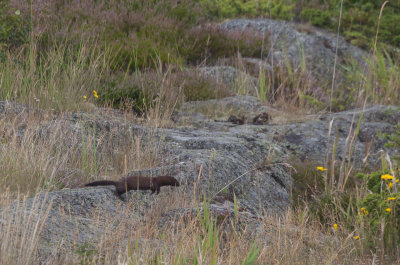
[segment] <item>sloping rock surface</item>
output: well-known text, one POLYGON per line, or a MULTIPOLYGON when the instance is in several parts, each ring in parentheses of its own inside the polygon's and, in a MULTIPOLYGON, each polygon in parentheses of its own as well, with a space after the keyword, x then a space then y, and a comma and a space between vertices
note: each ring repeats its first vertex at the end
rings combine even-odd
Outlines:
MULTIPOLYGON (((116 146, 124 144, 123 138, 127 134, 139 135, 144 138, 149 137, 160 142, 164 160, 160 167, 128 173, 145 175, 172 174, 183 184, 176 192, 194 191, 198 194, 206 194, 210 199, 222 194, 229 196, 235 194, 241 207, 241 213, 245 212, 252 216, 258 216, 265 211, 281 213, 291 204, 290 193, 292 183, 290 162, 293 157, 302 160, 311 160, 318 164, 323 164, 327 151, 329 124, 333 119, 330 141, 331 146, 337 134, 337 160, 344 159, 343 155, 350 129, 355 130, 359 115, 363 114, 359 133, 355 138, 353 156, 354 164, 361 168, 367 147, 371 154, 377 153, 383 146, 385 141, 376 136, 378 132, 394 132, 395 126, 400 120, 399 108, 383 106, 368 106, 363 112, 361 109, 332 114, 305 117, 303 122, 284 124, 271 123, 266 125, 236 125, 222 120, 215 121, 204 115, 194 122, 188 121, 185 125, 167 129, 160 129, 150 135, 149 129, 123 118, 118 112, 106 113, 102 110, 91 114, 82 113, 56 117, 51 121, 37 126, 38 138, 44 140, 54 134, 53 125, 61 118, 67 145, 70 137, 94 131, 98 133, 113 132, 112 144, 116 146)), ((37 209, 33 205, 50 205, 48 217, 42 232, 42 251, 46 253, 47 246, 53 246, 62 238, 64 242, 82 243, 99 239, 103 225, 117 225, 92 219, 93 211, 103 211, 105 220, 108 215, 117 222, 122 209, 128 205, 116 197, 112 187, 98 187, 56 191, 27 199, 24 210, 31 211, 37 209)), ((228 98, 221 101, 224 105, 241 105, 236 102, 244 101, 248 105, 246 109, 252 111, 269 111, 256 99, 248 96, 228 98)), ((139 201, 145 209, 155 197, 145 192, 130 192, 134 195, 133 200, 139 201)), ((371 155, 367 161, 368 166, 377 165, 379 161, 376 156, 371 155)), ((187 107, 205 103, 187 103, 187 107)), ((19 207, 13 205, 6 209, 10 211, 19 207)), ((0 115, 4 115, 5 108, 0 107, 0 115)), ((208 104, 216 104, 213 100, 208 104)))

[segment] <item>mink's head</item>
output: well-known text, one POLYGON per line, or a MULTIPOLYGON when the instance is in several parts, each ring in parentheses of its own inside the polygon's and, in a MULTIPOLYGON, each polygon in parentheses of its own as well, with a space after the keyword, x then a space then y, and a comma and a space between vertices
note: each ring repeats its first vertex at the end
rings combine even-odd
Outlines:
POLYGON ((157 178, 160 184, 162 185, 179 186, 181 185, 179 183, 174 177, 170 176, 158 176, 157 178))

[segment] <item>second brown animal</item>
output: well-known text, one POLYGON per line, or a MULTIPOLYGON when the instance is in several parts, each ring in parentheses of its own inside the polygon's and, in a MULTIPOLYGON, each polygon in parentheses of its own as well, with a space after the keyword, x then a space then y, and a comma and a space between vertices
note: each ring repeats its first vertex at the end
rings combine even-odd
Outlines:
MULTIPOLYGON (((268 124, 271 119, 270 115, 268 113, 264 112, 255 116, 252 120, 252 124, 257 125, 264 125, 268 124)), ((228 119, 227 121, 239 125, 247 124, 248 122, 248 121, 247 117, 243 115, 240 117, 233 115, 231 115, 228 119)))

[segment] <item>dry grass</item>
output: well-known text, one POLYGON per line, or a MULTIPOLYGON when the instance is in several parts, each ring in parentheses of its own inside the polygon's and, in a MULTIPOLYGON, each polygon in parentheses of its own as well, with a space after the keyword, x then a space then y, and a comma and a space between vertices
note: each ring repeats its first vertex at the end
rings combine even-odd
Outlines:
MULTIPOLYGON (((129 171, 160 166, 163 151, 161 145, 159 137, 154 137, 158 127, 150 127, 146 130, 139 129, 134 134, 126 128, 119 128, 125 132, 118 131, 117 127, 108 131, 102 126, 102 122, 118 120, 121 125, 126 119, 135 120, 134 116, 129 113, 122 115, 111 110, 98 113, 87 114, 82 119, 78 117, 73 118, 68 114, 60 115, 56 120, 50 116, 40 115, 22 114, 12 118, 2 117, 0 124, 0 141, 1 145, 0 162, 0 169, 1 173, 0 186, 2 190, 8 189, 12 192, 18 191, 24 194, 33 194, 41 190, 53 190, 65 187, 69 188, 78 186, 92 178, 99 176, 107 176, 116 177, 129 171)), ((163 115, 157 114, 159 110, 154 110, 156 117, 148 122, 158 124, 163 115)))
MULTIPOLYGON (((357 227, 354 231, 342 224, 337 231, 332 226, 337 214, 324 209, 327 222, 322 222, 305 204, 295 209, 289 209, 281 216, 265 215, 258 219, 259 227, 254 235, 254 226, 250 223, 237 226, 235 219, 228 219, 222 224, 207 226, 201 225, 208 220, 193 214, 181 214, 181 209, 191 209, 202 204, 197 196, 181 189, 177 193, 163 193, 155 198, 150 208, 139 210, 140 218, 134 216, 138 211, 134 201, 124 212, 116 227, 113 216, 98 224, 105 228, 98 242, 83 246, 77 244, 67 251, 59 246, 54 246, 54 255, 46 260, 52 264, 114 264, 119 261, 123 264, 242 264, 249 253, 256 253, 255 264, 367 264, 375 262, 388 263, 385 256, 377 258, 371 254, 364 241, 353 239, 356 234, 362 235, 363 231, 357 227), (164 226, 159 227, 164 213, 171 213, 171 219, 166 219, 164 226)), ((2 152, 0 161, 2 194, 0 204, 3 209, 14 202, 22 200, 24 196, 34 194, 40 191, 80 186, 92 177, 107 175, 114 178, 128 171, 162 166, 161 161, 165 160, 161 142, 154 141, 157 130, 165 121, 165 111, 156 108, 150 111, 155 114, 152 119, 142 121, 149 131, 129 134, 122 138, 118 138, 121 144, 115 139, 117 132, 112 130, 106 133, 89 126, 85 119, 77 119, 75 124, 68 114, 57 120, 45 113, 37 114, 25 114, 3 117, 0 124, 2 152), (38 127, 41 125, 48 130, 41 131, 45 137, 38 137, 38 127), (25 133, 19 134, 22 127, 25 133)), ((39 235, 43 224, 48 216, 49 205, 34 205, 35 211, 25 211, 22 205, 17 204, 20 209, 1 211, 0 222, 1 251, 4 258, 0 264, 15 264, 15 257, 19 257, 17 264, 36 264, 39 235), (21 252, 22 244, 27 251, 21 252)), ((122 114, 111 111, 87 114, 86 119, 98 121, 99 130, 103 120, 125 121, 136 118, 127 113, 122 114)), ((94 223, 104 217, 104 212, 95 212, 93 217, 94 223)))
MULTIPOLYGON (((54 246, 54 257, 47 257, 46 261, 52 264, 117 264, 181 264, 215 264, 242 264, 254 244, 259 250, 255 264, 372 264, 373 257, 363 254, 363 249, 359 241, 353 239, 351 231, 341 228, 337 232, 314 221, 305 209, 298 211, 289 210, 282 216, 264 216, 259 220, 260 226, 255 237, 251 227, 247 225, 241 226, 240 230, 235 228, 235 220, 225 220, 225 225, 215 225, 213 232, 201 225, 201 218, 194 214, 182 215, 178 214, 174 215, 171 221, 160 227, 159 223, 162 212, 187 207, 192 207, 199 202, 187 195, 176 193, 165 193, 157 197, 142 219, 132 218, 134 207, 127 207, 126 212, 122 214, 117 226, 112 225, 113 221, 112 217, 104 223, 106 228, 97 243, 85 245, 77 245, 69 251, 54 246), (210 244, 210 237, 218 240, 210 244)), ((27 213, 23 208, 19 208, 14 211, 2 211, 1 218, 2 225, 0 230, 2 258, 0 264, 37 264, 36 255, 39 237, 43 224, 48 216, 47 211, 51 205, 40 210, 27 213)), ((0 204, 4 208, 11 203, 7 194, 2 196, 0 204)), ((40 209, 35 205, 32 209, 40 209)), ((98 219, 95 215, 93 220, 98 219)))
POLYGON ((8 53, 5 60, 0 62, 0 82, 2 86, 0 93, 1 97, 5 99, 12 99, 28 105, 59 112, 75 110, 88 110, 91 108, 84 104, 83 96, 87 96, 90 100, 94 89, 100 88, 103 75, 109 72, 110 55, 109 51, 101 51, 97 44, 88 47, 86 43, 82 43, 80 47, 76 52, 72 52, 68 47, 67 43, 56 45, 45 54, 39 52, 37 42, 32 42, 29 47, 22 48, 19 53, 8 53))
POLYGON ((0 264, 37 264, 36 257, 39 240, 39 236, 43 228, 44 223, 48 217, 49 210, 51 209, 51 204, 47 205, 42 205, 36 201, 32 205, 31 211, 26 211, 25 204, 27 197, 20 194, 17 196, 15 200, 11 200, 10 192, 2 192, 0 204, 2 210, 0 213, 0 258, 0 264), (14 203, 21 201, 22 199, 22 203, 14 203))
MULTIPOLYGON (((61 36, 70 35, 73 40, 82 39, 81 43, 57 43, 42 55, 40 45, 34 40, 45 31, 54 33, 54 28, 40 27, 57 8, 55 2, 49 2, 50 10, 44 1, 37 1, 30 11, 22 1, 14 0, 12 6, 20 8, 22 13, 28 14, 34 10, 41 14, 35 18, 31 42, 14 53, 9 53, 0 64, 0 75, 1 95, 46 110, 38 115, 22 114, 0 117, 0 207, 0 264, 37 264, 38 239, 51 206, 34 203, 33 210, 28 212, 22 204, 15 204, 15 209, 6 208, 11 204, 42 191, 79 187, 90 179, 105 176, 116 178, 129 171, 162 166, 165 156, 161 141, 155 135, 159 128, 172 126, 170 118, 175 108, 184 102, 183 92, 185 84, 184 77, 174 77, 175 66, 164 65, 166 61, 162 54, 152 57, 153 72, 128 68, 123 79, 138 83, 140 88, 155 96, 147 107, 145 116, 139 118, 127 113, 120 114, 110 111, 103 118, 104 112, 98 113, 93 105, 96 101, 92 94, 92 90, 104 87, 104 77, 117 74, 110 69, 117 57, 114 49, 97 44, 97 39, 75 27, 61 29, 61 36), (101 121, 114 119, 134 121, 142 124, 149 129, 120 135, 120 131, 105 131, 101 129, 101 121), (91 123, 84 118, 71 118, 67 111, 87 111, 91 123), (53 119, 54 110, 60 117, 53 119), (138 78, 147 74, 150 78, 138 78)), ((225 224, 213 226, 212 220, 194 215, 173 214, 173 220, 159 226, 163 213, 202 205, 198 197, 183 192, 163 194, 155 198, 150 208, 143 212, 142 218, 132 218, 136 206, 128 207, 116 228, 113 224, 114 219, 110 218, 103 224, 106 228, 99 241, 88 246, 77 246, 69 252, 55 246, 52 257, 46 257, 48 264, 191 264, 242 264, 249 253, 256 253, 255 264, 390 264, 384 257, 375 258, 361 240, 354 240, 355 231, 343 226, 334 231, 331 223, 323 222, 305 205, 296 209, 289 209, 281 216, 264 215, 258 221, 260 225, 255 237, 253 227, 249 224, 238 227, 234 220, 227 220, 225 224), (205 227, 202 222, 212 224, 205 227)), ((288 117, 274 117, 274 121, 293 119, 295 113, 300 115, 294 119, 303 119, 302 111, 307 112, 310 106, 318 106, 326 95, 316 90, 312 78, 308 76, 304 64, 295 69, 289 64, 276 69, 273 74, 258 69, 259 79, 265 83, 264 97, 260 90, 255 92, 261 98, 282 109, 286 109, 288 117)), ((362 80, 355 102, 364 102, 365 96, 372 98, 374 102, 398 102, 398 83, 397 66, 393 64, 387 71, 385 57, 376 52, 373 62, 378 61, 378 65, 367 73, 368 77, 361 73, 362 80), (382 84, 381 91, 375 90, 375 84, 382 84)), ((92 4, 87 9, 86 2, 77 0, 75 10, 60 5, 60 10, 67 8, 71 17, 81 12, 89 21, 96 20, 96 16, 105 17, 97 31, 109 29, 106 25, 117 27, 126 23, 133 27, 146 20, 150 32, 153 25, 165 24, 171 26, 172 20, 156 16, 147 21, 139 11, 129 14, 122 11, 124 2, 113 3, 110 10, 106 6, 109 1, 103 1, 97 6, 92 4)), ((247 75, 240 75, 232 84, 238 94, 249 94, 247 75)), ((221 109, 217 106, 206 109, 210 116, 231 113, 231 110, 221 109)), ((236 66, 246 72, 239 54, 236 66)), ((335 219, 335 213, 325 213, 329 222, 335 219)), ((92 218, 97 221, 103 213, 99 212, 92 218)), ((128 34, 130 40, 136 40, 137 36, 128 34)))
MULTIPOLYGON (((335 231, 318 221, 307 209, 293 210, 289 209, 281 216, 266 215, 259 219, 260 226, 255 235, 252 224, 237 226, 234 220, 227 219, 224 224, 205 226, 200 224, 208 220, 193 214, 180 214, 180 209, 191 209, 201 204, 196 195, 181 192, 163 193, 155 198, 148 210, 141 209, 142 218, 132 217, 138 211, 135 202, 123 213, 116 228, 113 217, 109 217, 101 224, 105 229, 98 242, 86 246, 76 245, 64 254, 65 249, 54 245, 54 255, 46 260, 52 264, 114 264, 119 261, 124 264, 242 264, 249 253, 257 252, 255 264, 358 264, 370 263, 372 258, 364 250, 363 246, 353 239, 353 233, 345 228, 335 231), (172 218, 165 221, 164 227, 159 226, 163 214, 170 211, 172 218)), ((158 110, 154 108, 155 118, 150 121, 149 132, 130 135, 123 139, 123 145, 113 145, 114 133, 100 133, 86 126, 84 121, 78 122, 81 134, 69 130, 68 120, 54 120, 45 138, 37 137, 39 124, 45 125, 52 119, 45 115, 33 116, 22 114, 13 118, 2 118, 0 131, 5 132, 1 138, 2 150, 0 164, 2 174, 1 185, 3 192, 0 203, 3 210, 13 202, 19 201, 27 194, 34 194, 40 191, 79 186, 91 177, 106 175, 116 177, 131 170, 158 166, 164 157, 160 143, 153 137, 163 117, 158 110), (22 125, 25 131, 24 135, 18 134, 22 125), (74 174, 68 175, 71 169, 77 170, 74 174)), ((19 209, 2 211, 0 221, 2 225, 0 230, 2 258, 0 264, 36 264, 39 235, 43 224, 48 217, 48 210, 51 205, 34 205, 34 211, 25 211, 22 204, 17 204, 19 209)), ((104 217, 102 212, 96 212, 93 217, 94 223, 104 217)), ((113 111, 104 117, 93 116, 98 118, 100 123, 104 119, 111 119, 113 111)), ((115 115, 114 119, 134 119, 127 115, 115 115)))

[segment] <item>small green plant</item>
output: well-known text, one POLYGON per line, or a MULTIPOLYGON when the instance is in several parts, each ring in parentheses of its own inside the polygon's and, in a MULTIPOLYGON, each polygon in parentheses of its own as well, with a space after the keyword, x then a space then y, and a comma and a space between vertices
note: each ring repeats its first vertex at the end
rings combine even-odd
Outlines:
POLYGON ((76 252, 81 258, 79 262, 76 264, 83 265, 87 265, 91 264, 91 259, 97 252, 94 246, 88 243, 85 243, 77 248, 76 252))
POLYGON ((386 139, 388 142, 384 145, 388 148, 399 148, 400 146, 400 123, 398 123, 395 127, 395 132, 391 133, 384 133, 379 134, 380 137, 386 139))
MULTIPOLYGON (((201 212, 199 208, 197 218, 200 224, 201 228, 198 238, 197 244, 195 245, 193 259, 193 264, 217 264, 219 252, 221 246, 219 245, 225 243, 219 241, 222 232, 220 231, 217 220, 214 219, 210 210, 209 201, 208 203, 206 197, 204 194, 203 204, 203 208, 201 212)), ((258 257, 260 249, 254 242, 249 251, 241 264, 245 265, 249 265, 254 264, 258 257)), ((234 211, 237 220, 239 218, 237 205, 236 196, 234 196, 234 211)))
POLYGON ((260 249, 256 244, 253 244, 250 249, 250 250, 242 264, 245 265, 254 265, 256 260, 257 260, 260 249))
MULTIPOLYGON (((395 131, 392 133, 384 133, 378 132, 377 134, 379 138, 384 139, 388 142, 385 143, 385 147, 386 147, 389 149, 395 150, 399 148, 400 146, 400 123, 399 123, 394 127, 395 131)), ((400 162, 400 156, 398 155, 394 155, 393 158, 395 160, 398 162, 400 162)), ((387 115, 391 115, 391 112, 396 111, 396 109, 391 109, 387 114, 387 115)))
POLYGON ((259 99, 262 101, 266 101, 269 95, 270 91, 269 87, 266 83, 266 75, 265 71, 262 66, 260 66, 259 75, 259 92, 258 90, 259 99))
POLYGON ((82 170, 85 174, 90 175, 96 176, 99 170, 99 165, 97 160, 97 154, 96 131, 96 127, 93 127, 91 133, 87 133, 84 131, 82 132, 81 147, 81 153, 82 170))
POLYGON ((201 225, 202 230, 199 236, 198 244, 195 248, 195 253, 199 252, 195 257, 194 264, 203 264, 208 260, 207 264, 217 264, 217 251, 219 234, 219 230, 217 226, 217 222, 212 217, 209 208, 209 206, 206 200, 206 196, 204 194, 203 209, 203 214, 198 210, 198 219, 201 225))

